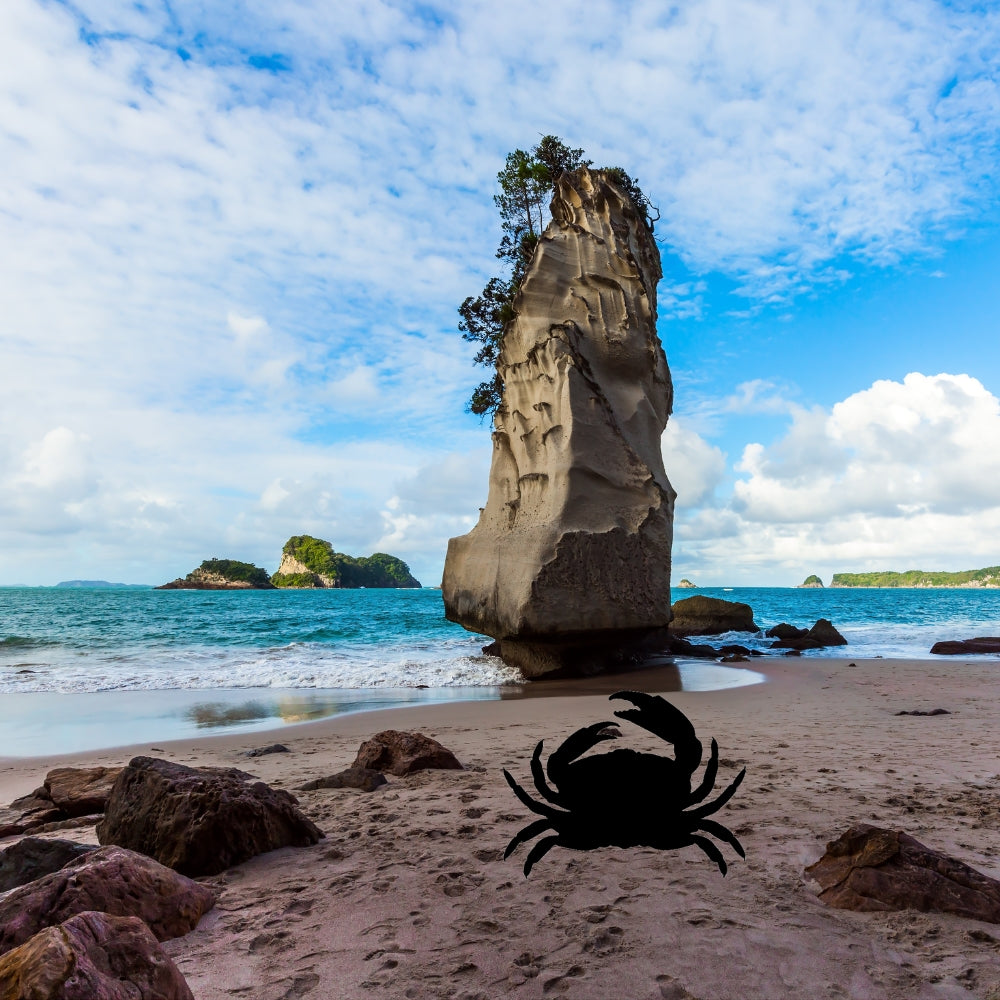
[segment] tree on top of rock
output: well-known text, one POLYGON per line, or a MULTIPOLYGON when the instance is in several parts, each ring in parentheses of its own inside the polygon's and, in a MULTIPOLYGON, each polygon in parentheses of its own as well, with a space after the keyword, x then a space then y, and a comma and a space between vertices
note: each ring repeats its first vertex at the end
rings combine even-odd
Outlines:
MULTIPOLYGON (((496 175, 500 190, 493 198, 500 214, 503 236, 495 255, 509 267, 509 275, 491 278, 479 296, 466 298, 459 308, 459 328, 465 340, 480 345, 473 362, 494 369, 493 376, 476 387, 467 405, 468 410, 480 416, 495 413, 502 401, 503 383, 496 368, 505 327, 514 316, 513 301, 527 270, 541 235, 549 219, 548 207, 556 181, 563 172, 591 166, 593 161, 583 159, 584 150, 567 147, 557 136, 546 135, 528 153, 518 148, 507 155, 504 168, 496 175)), ((629 194, 651 231, 657 215, 634 179, 619 166, 603 169, 615 183, 629 194)))

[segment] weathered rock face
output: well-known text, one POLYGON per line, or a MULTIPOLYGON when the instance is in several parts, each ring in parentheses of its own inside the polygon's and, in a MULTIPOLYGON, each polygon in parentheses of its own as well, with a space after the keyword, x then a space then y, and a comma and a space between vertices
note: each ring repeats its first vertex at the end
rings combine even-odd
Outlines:
POLYGON ((656 286, 662 272, 656 243, 630 199, 601 172, 583 169, 561 176, 551 205, 552 215, 514 302, 515 317, 506 329, 498 367, 504 386, 503 404, 496 415, 488 500, 473 531, 450 541, 442 585, 447 618, 499 640, 502 656, 532 676, 558 669, 573 670, 575 657, 622 645, 670 622, 669 587, 674 493, 664 470, 659 442, 672 406, 672 387, 667 362, 656 332, 656 286))
POLYGON ((22 944, 43 928, 56 925, 82 912, 93 910, 117 916, 140 917, 160 941, 187 934, 214 904, 216 896, 212 890, 138 853, 116 847, 105 847, 84 855, 64 868, 9 891, 0 898, 0 954, 22 944))
POLYGON ((805 871, 818 882, 822 891, 818 897, 831 906, 861 911, 882 911, 912 909, 927 912, 942 912, 1000 924, 1000 882, 979 872, 962 862, 927 847, 902 831, 888 830, 861 823, 853 826, 836 840, 829 843, 825 855, 805 871))
POLYGON ((182 975, 146 925, 137 917, 117 917, 100 912, 88 911, 72 917, 57 927, 48 927, 0 958, 0 999, 5 1000, 163 1000, 194 1000, 182 975))
POLYGON ((744 603, 734 602, 699 595, 675 602, 673 606, 673 621, 670 627, 671 633, 678 636, 703 635, 719 635, 729 631, 746 632, 755 632, 759 631, 753 619, 753 612, 750 606, 744 603))
POLYGON ((388 730, 377 734, 362 744, 352 765, 352 769, 366 769, 402 776, 424 769, 464 769, 454 754, 437 741, 423 734, 388 730))
POLYGON ((95 850, 93 846, 60 839, 49 839, 27 836, 14 843, 0 853, 0 893, 27 883, 58 870, 71 861, 95 850))
POLYGON ((147 854, 173 869, 191 877, 215 874, 257 855, 286 846, 310 846, 324 835, 297 807, 297 800, 289 792, 271 787, 236 769, 200 769, 150 757, 136 757, 123 769, 112 790, 104 819, 96 827, 101 844, 114 844, 147 854))

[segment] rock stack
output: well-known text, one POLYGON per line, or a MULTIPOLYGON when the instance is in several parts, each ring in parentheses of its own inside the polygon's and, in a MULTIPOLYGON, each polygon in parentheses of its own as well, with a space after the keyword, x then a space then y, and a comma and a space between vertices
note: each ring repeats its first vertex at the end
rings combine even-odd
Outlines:
POLYGON ((662 274, 658 250, 644 216, 627 193, 602 172, 585 168, 560 176, 551 206, 552 220, 542 236, 514 303, 515 316, 505 331, 498 369, 504 385, 503 400, 495 418, 488 501, 474 530, 449 542, 442 587, 447 618, 498 640, 500 655, 530 677, 552 672, 587 673, 607 669, 659 633, 670 621, 670 572, 674 493, 664 470, 659 442, 672 406, 671 376, 656 330, 656 285, 662 274))

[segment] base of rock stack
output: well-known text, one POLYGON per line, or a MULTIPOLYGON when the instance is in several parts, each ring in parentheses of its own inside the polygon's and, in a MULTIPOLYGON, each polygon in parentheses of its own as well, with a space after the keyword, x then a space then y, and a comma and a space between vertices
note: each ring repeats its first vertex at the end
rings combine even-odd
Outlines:
POLYGON ((519 669, 528 678, 558 678, 588 676, 632 669, 640 665, 645 656, 668 649, 669 635, 667 628, 615 630, 560 636, 558 640, 529 640, 500 639, 491 645, 490 652, 500 656, 506 663, 519 669))

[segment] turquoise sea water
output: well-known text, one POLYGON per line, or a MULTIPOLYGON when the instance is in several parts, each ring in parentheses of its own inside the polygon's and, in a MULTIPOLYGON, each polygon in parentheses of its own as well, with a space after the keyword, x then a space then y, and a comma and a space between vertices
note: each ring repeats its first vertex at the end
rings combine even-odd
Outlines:
MULTIPOLYGON (((0 756, 44 753, 235 729, 253 730, 348 711, 426 701, 498 697, 502 688, 519 682, 518 673, 480 650, 485 640, 445 620, 440 590, 190 591, 0 588, 0 756), (46 731, 45 719, 60 719, 58 732, 46 731)), ((851 644, 806 655, 929 657, 930 646, 939 639, 1000 634, 1000 590, 818 590, 737 588, 674 592, 675 600, 697 593, 750 603, 758 625, 764 628, 782 621, 808 626, 820 617, 830 618, 851 644)), ((685 687, 719 687, 752 679, 750 672, 681 663, 685 687)), ((733 640, 764 649, 768 640, 732 634, 713 641, 733 640)))

